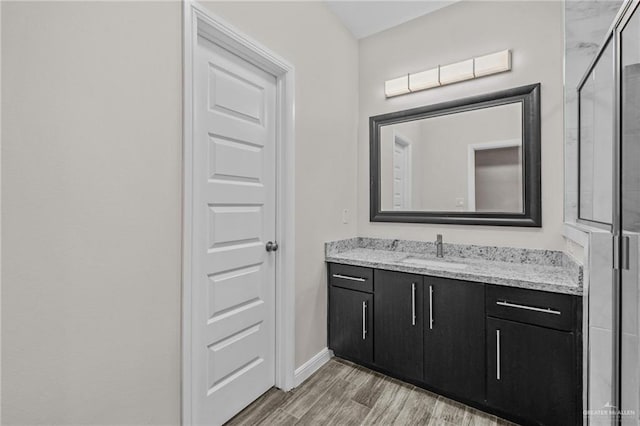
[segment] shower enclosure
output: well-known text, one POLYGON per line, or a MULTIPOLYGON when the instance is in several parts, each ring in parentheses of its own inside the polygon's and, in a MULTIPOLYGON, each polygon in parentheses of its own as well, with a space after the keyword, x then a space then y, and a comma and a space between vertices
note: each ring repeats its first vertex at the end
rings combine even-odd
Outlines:
POLYGON ((640 421, 639 309, 638 277, 640 222, 640 13, 638 0, 625 2, 617 16, 602 47, 578 86, 579 118, 579 175, 578 222, 600 230, 612 243, 609 253, 590 253, 591 257, 599 257, 611 263, 603 268, 611 273, 591 276, 589 288, 589 332, 587 337, 589 344, 587 413, 586 420, 590 425, 611 424, 638 425, 640 421))

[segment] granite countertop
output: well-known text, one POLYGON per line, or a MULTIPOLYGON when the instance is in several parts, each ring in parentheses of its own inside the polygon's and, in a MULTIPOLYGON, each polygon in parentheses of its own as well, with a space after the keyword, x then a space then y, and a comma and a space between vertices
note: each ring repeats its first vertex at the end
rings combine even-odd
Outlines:
POLYGON ((364 238, 352 239, 326 243, 326 261, 336 263, 434 276, 567 294, 582 295, 582 267, 564 253, 555 251, 519 249, 444 244, 445 254, 443 258, 435 257, 435 245, 432 243, 364 238), (434 263, 429 264, 407 263, 402 261, 408 258, 415 258, 434 263))

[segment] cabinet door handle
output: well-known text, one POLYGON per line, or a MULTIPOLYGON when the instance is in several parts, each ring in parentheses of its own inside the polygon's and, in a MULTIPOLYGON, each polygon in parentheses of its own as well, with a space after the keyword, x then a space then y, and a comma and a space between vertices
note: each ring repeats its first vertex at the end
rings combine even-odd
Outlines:
POLYGON ((627 236, 622 236, 621 260, 621 269, 625 270, 629 270, 630 269, 629 265, 630 251, 630 238, 627 236))
POLYGON ((501 379, 501 373, 500 368, 501 364, 500 355, 501 351, 500 344, 501 342, 500 331, 498 328, 496 331, 496 379, 499 380, 501 379))
POLYGON ((534 311, 549 314, 557 315, 561 315, 560 311, 549 308, 541 308, 530 306, 512 303, 504 301, 497 301, 496 304, 500 306, 508 307, 513 308, 534 311))
POLYGON ((616 270, 629 270, 629 244, 630 240, 628 236, 621 235, 617 235, 613 237, 613 268, 616 270))
POLYGON ((345 279, 348 280, 361 282, 365 282, 367 280, 364 278, 358 277, 354 277, 338 274, 333 274, 332 276, 335 278, 345 279))
POLYGON ((365 340, 366 338, 367 331, 366 326, 366 316, 367 305, 366 301, 363 301, 362 304, 362 339, 365 340))
POLYGON ((433 287, 431 284, 429 287, 429 328, 433 330, 433 325, 434 321, 433 316, 433 287))
POLYGON ((411 287, 412 293, 412 325, 415 326, 416 324, 416 284, 412 282, 412 289, 411 287))

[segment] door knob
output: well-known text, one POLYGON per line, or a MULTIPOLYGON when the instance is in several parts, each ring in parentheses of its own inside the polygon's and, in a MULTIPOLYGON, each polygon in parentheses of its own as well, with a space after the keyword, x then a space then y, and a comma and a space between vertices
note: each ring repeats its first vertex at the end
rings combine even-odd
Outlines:
POLYGON ((277 242, 268 241, 266 244, 265 248, 267 252, 277 251, 279 246, 278 246, 277 242))

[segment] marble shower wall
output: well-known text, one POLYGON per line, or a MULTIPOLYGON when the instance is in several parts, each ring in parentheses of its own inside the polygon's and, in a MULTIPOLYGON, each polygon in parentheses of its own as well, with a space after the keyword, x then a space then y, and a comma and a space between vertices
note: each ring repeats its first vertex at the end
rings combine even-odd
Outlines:
POLYGON ((566 0, 565 5, 565 152, 565 222, 575 222, 577 215, 578 183, 578 163, 577 130, 578 119, 577 108, 577 86, 605 39, 606 34, 612 23, 618 10, 622 4, 622 0, 566 0))

